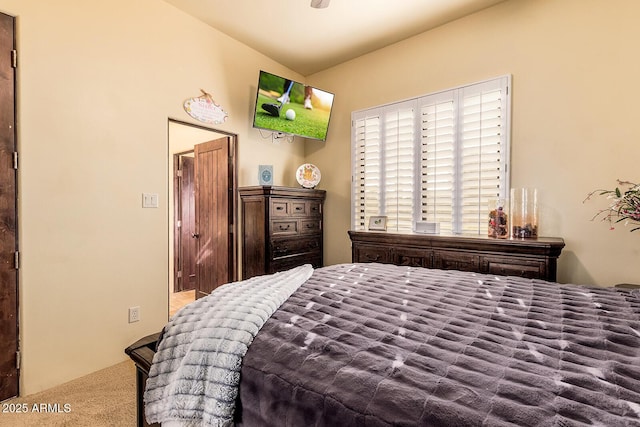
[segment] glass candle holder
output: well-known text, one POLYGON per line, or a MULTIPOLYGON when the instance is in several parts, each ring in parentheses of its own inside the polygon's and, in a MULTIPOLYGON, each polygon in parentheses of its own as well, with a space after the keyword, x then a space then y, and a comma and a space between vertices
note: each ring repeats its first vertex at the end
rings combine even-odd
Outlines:
POLYGON ((488 200, 488 236, 495 238, 509 238, 508 213, 509 207, 508 200, 503 198, 498 198, 488 200))
POLYGON ((534 239, 538 237, 538 208, 537 189, 529 188, 511 189, 510 207, 511 219, 511 238, 534 239))

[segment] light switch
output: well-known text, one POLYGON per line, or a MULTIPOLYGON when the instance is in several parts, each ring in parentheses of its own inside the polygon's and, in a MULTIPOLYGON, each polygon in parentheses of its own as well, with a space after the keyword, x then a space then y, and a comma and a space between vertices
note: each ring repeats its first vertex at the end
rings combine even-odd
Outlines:
POLYGON ((142 198, 143 198, 142 205, 143 208, 158 208, 158 194, 156 193, 143 193, 142 198))

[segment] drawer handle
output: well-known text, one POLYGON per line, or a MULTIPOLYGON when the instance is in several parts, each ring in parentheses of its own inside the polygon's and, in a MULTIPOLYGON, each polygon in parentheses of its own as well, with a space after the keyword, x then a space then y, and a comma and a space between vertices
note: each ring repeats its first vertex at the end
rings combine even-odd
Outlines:
POLYGON ((278 207, 277 205, 276 210, 281 210, 279 211, 284 210, 284 207, 280 206, 279 206, 278 207))
POLYGON ((279 230, 284 231, 284 230, 288 230, 290 228, 290 224, 289 224, 285 227, 281 225, 279 226, 279 230))
POLYGON ((295 209, 298 211, 300 211, 304 209, 303 207, 297 206, 295 209))
POLYGON ((378 254, 374 256, 368 255, 366 255, 366 257, 368 261, 378 261, 380 259, 380 255, 378 254))
MULTIPOLYGON (((503 275, 508 275, 508 271, 503 267, 501 268, 500 269, 500 273, 503 275)), ((526 273, 528 273, 524 270, 521 270, 519 276, 520 277, 526 277, 526 273)))

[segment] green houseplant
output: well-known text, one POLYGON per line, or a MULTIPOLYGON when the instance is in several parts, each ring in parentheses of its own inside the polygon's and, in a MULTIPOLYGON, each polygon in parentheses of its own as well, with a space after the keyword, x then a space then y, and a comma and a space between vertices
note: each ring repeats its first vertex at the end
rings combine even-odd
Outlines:
POLYGON ((626 225, 632 225, 631 232, 640 230, 640 184, 618 180, 618 185, 613 190, 601 189, 594 190, 588 194, 583 203, 591 199, 594 195, 604 196, 611 201, 610 205, 606 208, 602 209, 595 214, 592 220, 599 218, 603 221, 609 222, 611 230, 615 229, 615 224, 622 222, 626 225))

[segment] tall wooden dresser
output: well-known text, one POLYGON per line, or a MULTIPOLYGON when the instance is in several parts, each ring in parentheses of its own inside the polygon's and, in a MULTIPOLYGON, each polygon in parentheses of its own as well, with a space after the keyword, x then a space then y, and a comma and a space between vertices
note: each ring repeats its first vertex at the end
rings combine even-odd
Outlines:
POLYGON ((323 266, 323 205, 326 191, 322 190, 271 186, 239 187, 241 205, 242 227, 242 279, 258 275, 274 273, 308 263, 317 268, 323 266))

